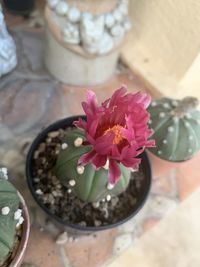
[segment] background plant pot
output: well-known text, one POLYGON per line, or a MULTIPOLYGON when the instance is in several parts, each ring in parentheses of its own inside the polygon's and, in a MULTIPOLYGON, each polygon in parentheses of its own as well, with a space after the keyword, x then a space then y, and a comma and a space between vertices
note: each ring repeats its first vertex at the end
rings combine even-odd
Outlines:
POLYGON ((4 6, 11 12, 18 15, 29 15, 34 8, 34 0, 3 0, 4 6))
POLYGON ((88 57, 88 56, 77 53, 71 49, 68 48, 59 43, 47 26, 46 27, 47 45, 45 51, 45 64, 48 70, 55 78, 64 83, 77 86, 88 86, 100 84, 106 82, 114 73, 116 69, 117 62, 119 55, 119 49, 116 49, 105 55, 88 57))
POLYGON ((154 177, 158 177, 167 174, 170 170, 175 169, 187 163, 187 162, 192 160, 192 158, 188 160, 184 161, 176 161, 178 162, 169 161, 162 159, 158 157, 152 153, 148 150, 147 151, 147 152, 151 165, 153 179, 154 177))
POLYGON ((145 202, 147 198, 150 189, 151 181, 151 170, 149 161, 146 152, 141 155, 142 158, 141 169, 143 171, 145 179, 143 179, 141 189, 141 193, 138 199, 137 203, 134 208, 129 215, 116 223, 111 224, 97 227, 81 226, 77 224, 73 224, 65 222, 58 217, 51 213, 47 207, 40 201, 35 191, 33 184, 33 168, 34 170, 33 161, 34 153, 37 149, 40 143, 44 141, 47 136, 49 132, 57 130, 61 128, 71 127, 74 121, 81 117, 85 119, 85 116, 76 116, 63 119, 54 123, 42 131, 36 138, 32 144, 27 156, 26 167, 26 173, 28 185, 31 192, 34 198, 38 204, 49 217, 60 226, 62 230, 71 230, 75 230, 77 234, 88 233, 94 231, 104 230, 112 228, 121 224, 127 221, 131 218, 136 215, 137 212, 141 209, 145 202))
POLYGON ((13 255, 13 259, 9 266, 10 267, 20 267, 24 257, 28 242, 30 230, 30 221, 28 209, 24 200, 21 194, 20 194, 21 204, 22 213, 24 220, 22 227, 22 233, 21 240, 17 249, 15 255, 13 255))

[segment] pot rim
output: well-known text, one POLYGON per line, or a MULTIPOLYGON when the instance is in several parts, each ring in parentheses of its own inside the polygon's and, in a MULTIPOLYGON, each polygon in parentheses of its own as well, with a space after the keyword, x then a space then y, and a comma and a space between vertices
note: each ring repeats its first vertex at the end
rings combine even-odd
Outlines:
POLYGON ((23 260, 24 256, 27 246, 29 238, 30 230, 30 219, 28 209, 24 199, 20 192, 18 190, 18 192, 20 199, 20 207, 22 208, 22 212, 24 220, 23 224, 22 225, 22 234, 20 242, 17 248, 16 254, 15 255, 9 267, 19 267, 23 260))
POLYGON ((143 167, 143 171, 145 172, 148 179, 146 179, 142 193, 142 196, 140 200, 136 205, 134 209, 131 214, 115 223, 110 224, 101 226, 83 226, 76 224, 71 223, 64 221, 60 218, 54 214, 50 212, 48 208, 40 201, 35 192, 32 181, 31 164, 33 159, 33 155, 38 146, 46 136, 48 132, 57 130, 63 127, 71 126, 73 121, 78 120, 80 117, 86 120, 86 116, 80 115, 75 116, 71 116, 57 121, 51 124, 40 132, 34 140, 31 146, 27 155, 26 166, 26 172, 27 182, 32 195, 36 202, 48 216, 63 226, 67 227, 84 232, 92 232, 111 229, 122 224, 126 222, 136 215, 139 211, 144 205, 149 194, 152 179, 152 175, 150 163, 149 159, 146 152, 143 152, 142 156, 143 160, 143 165, 141 164, 143 167))

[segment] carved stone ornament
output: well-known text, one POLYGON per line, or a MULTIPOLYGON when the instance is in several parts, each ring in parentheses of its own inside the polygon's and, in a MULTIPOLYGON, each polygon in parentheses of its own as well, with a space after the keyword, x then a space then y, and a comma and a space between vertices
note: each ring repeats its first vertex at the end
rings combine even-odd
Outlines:
POLYGON ((131 26, 130 22, 128 18, 128 0, 118 0, 117 4, 114 10, 108 13, 97 15, 91 13, 81 12, 78 8, 71 5, 66 1, 62 0, 48 0, 48 5, 51 10, 54 17, 61 31, 63 41, 68 44, 80 45, 87 53, 92 54, 97 54, 102 55, 110 52, 121 42, 125 35, 129 30, 131 26))
POLYGON ((17 65, 16 48, 15 44, 12 38, 8 32, 5 24, 4 17, 2 12, 1 3, 0 6, 0 77, 3 75, 8 73, 17 65))

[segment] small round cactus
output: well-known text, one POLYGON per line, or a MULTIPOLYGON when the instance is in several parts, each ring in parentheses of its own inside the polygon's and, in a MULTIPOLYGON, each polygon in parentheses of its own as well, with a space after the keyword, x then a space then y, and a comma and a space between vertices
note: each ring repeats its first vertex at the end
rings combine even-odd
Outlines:
POLYGON ((19 209, 20 203, 20 199, 18 195, 17 191, 10 182, 7 181, 8 176, 7 175, 7 169, 5 168, 0 168, 0 266, 4 266, 5 263, 11 254, 15 244, 15 239, 17 231, 18 226, 23 222, 23 219, 21 215, 22 211, 19 209))
POLYGON ((163 98, 159 100, 152 102, 148 110, 150 112, 151 118, 149 122, 151 127, 154 131, 152 138, 154 138, 156 142, 156 147, 149 149, 151 152, 160 158, 170 161, 178 162, 179 161, 184 161, 190 159, 194 154, 200 150, 200 112, 197 108, 198 104, 198 99, 191 97, 186 97, 181 100, 176 100, 168 98, 163 98))
POLYGON ((55 171, 56 175, 60 180, 62 184, 68 188, 69 192, 73 191, 76 196, 83 201, 90 202, 96 202, 100 200, 105 199, 110 200, 111 196, 120 194, 127 188, 131 175, 130 169, 120 164, 121 174, 122 172, 120 179, 114 187, 108 183, 108 171, 106 165, 98 170, 97 170, 90 164, 83 166, 78 165, 78 161, 81 156, 86 153, 90 151, 91 147, 83 145, 84 138, 84 133, 78 129, 75 128, 67 133, 63 141, 59 155, 56 164, 55 171))

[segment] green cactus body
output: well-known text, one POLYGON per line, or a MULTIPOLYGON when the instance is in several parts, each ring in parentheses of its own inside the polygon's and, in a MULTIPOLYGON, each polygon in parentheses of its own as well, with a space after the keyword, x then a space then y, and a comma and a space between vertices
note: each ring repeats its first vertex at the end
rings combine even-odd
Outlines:
POLYGON ((118 182, 113 189, 109 190, 107 187, 108 183, 108 172, 106 169, 102 168, 96 171, 93 166, 89 164, 84 167, 84 171, 81 175, 77 171, 78 161, 80 156, 90 151, 92 147, 82 145, 78 147, 75 147, 74 142, 78 136, 84 140, 84 136, 83 132, 77 129, 72 129, 74 130, 68 132, 64 138, 63 143, 65 143, 69 146, 67 148, 60 151, 57 161, 55 169, 56 176, 60 179, 61 183, 66 186, 71 188, 77 197, 83 201, 88 202, 95 202, 100 200, 104 198, 109 195, 117 195, 123 192, 127 187, 129 183, 130 177, 130 169, 126 168, 120 164, 120 167, 122 174, 118 182), (70 187, 70 182, 71 180, 75 181, 75 185, 70 187))
POLYGON ((190 159, 194 154, 200 150, 200 111, 196 109, 198 103, 198 99, 191 97, 187 97, 182 100, 176 100, 168 98, 163 98, 159 100, 152 102, 148 110, 151 116, 150 126, 154 131, 152 138, 154 138, 156 142, 156 147, 149 149, 152 153, 161 158, 166 160, 178 162, 179 161, 184 161, 190 159))
POLYGON ((3 266, 4 263, 10 255, 12 251, 15 241, 17 220, 14 219, 14 213, 18 210, 20 202, 20 200, 17 192, 13 185, 6 180, 7 177, 5 175, 0 168, 0 266, 3 266), (9 208, 9 213, 5 210, 9 208))

